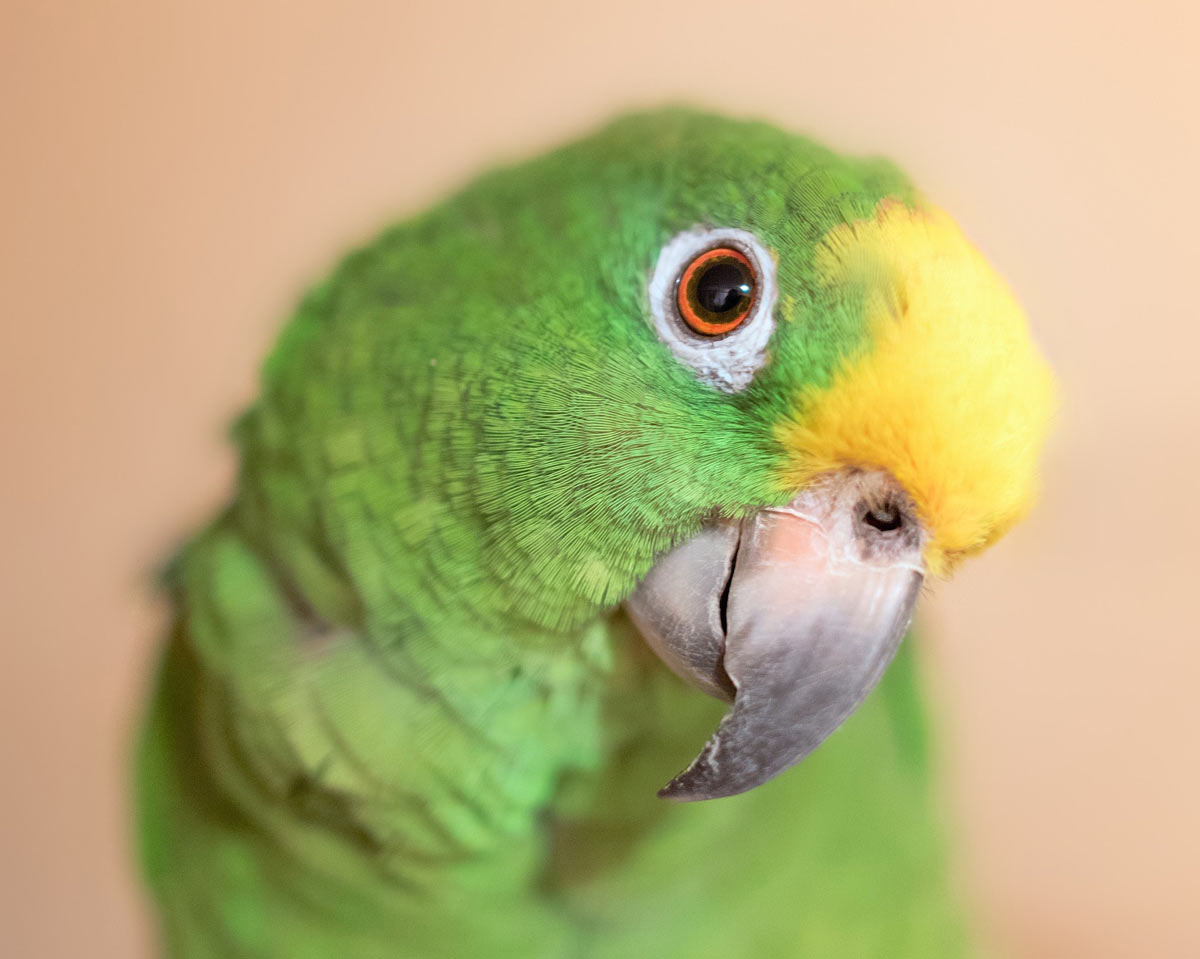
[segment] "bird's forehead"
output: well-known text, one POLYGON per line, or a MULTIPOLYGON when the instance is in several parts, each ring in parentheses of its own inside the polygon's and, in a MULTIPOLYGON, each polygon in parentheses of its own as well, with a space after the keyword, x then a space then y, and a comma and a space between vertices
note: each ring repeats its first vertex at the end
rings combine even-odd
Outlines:
POLYGON ((1025 315, 1008 288, 948 216, 935 209, 919 209, 885 199, 872 217, 834 227, 818 246, 813 262, 816 284, 829 289, 861 288, 868 334, 861 348, 844 358, 828 385, 802 387, 790 414, 776 429, 787 454, 780 475, 785 487, 796 489, 819 473, 848 466, 888 470, 908 490, 931 533, 926 560, 933 572, 945 572, 958 557, 984 548, 1025 513, 1035 493, 1036 467, 1054 403, 1050 372, 1032 340, 1025 315))

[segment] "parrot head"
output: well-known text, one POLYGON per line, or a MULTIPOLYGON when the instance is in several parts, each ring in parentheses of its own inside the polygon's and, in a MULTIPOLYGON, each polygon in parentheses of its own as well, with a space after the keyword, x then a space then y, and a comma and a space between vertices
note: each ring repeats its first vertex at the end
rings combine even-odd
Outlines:
POLYGON ((599 601, 621 600, 651 648, 684 680, 733 705, 699 756, 661 792, 678 800, 715 798, 748 790, 801 760, 844 721, 878 681, 906 631, 922 584, 994 542, 1027 511, 1034 495, 1037 463, 1053 407, 1052 379, 1011 291, 949 217, 920 197, 888 162, 843 158, 773 127, 684 111, 631 117, 564 151, 522 213, 528 233, 558 233, 539 275, 555 277, 540 307, 515 321, 522 335, 508 337, 510 387, 525 427, 514 436, 527 458, 522 495, 502 498, 495 535, 534 544, 542 581, 599 601))
MULTIPOLYGON (((454 310, 430 310, 406 351, 431 350, 432 404, 454 407, 453 431, 430 479, 458 524, 441 542, 470 541, 482 567, 470 603, 500 615, 561 637, 621 606, 659 657, 685 681, 732 706, 697 758, 661 792, 680 800, 716 798, 752 789, 802 759, 846 719, 881 677, 908 627, 922 584, 992 544, 1029 509, 1053 405, 1052 380, 1013 294, 949 217, 927 201, 885 160, 848 158, 772 126, 679 109, 630 116, 543 158, 486 176, 414 227, 443 272, 435 279, 454 310)), ((394 263, 380 262, 387 292, 397 288, 394 263)))
POLYGON ((718 392, 755 396, 759 441, 771 444, 769 471, 786 502, 765 501, 751 514, 717 518, 657 561, 626 604, 647 641, 679 675, 733 705, 697 759, 660 792, 680 800, 715 798, 748 790, 799 761, 841 724, 878 682, 906 632, 925 577, 942 575, 995 540, 1029 508, 1052 397, 1050 374, 1030 339, 1024 315, 1004 284, 946 214, 921 201, 885 196, 865 215, 832 223, 803 256, 781 250, 760 223, 683 230, 664 246, 647 289, 656 331, 675 356, 718 392), (819 350, 833 342, 832 363, 819 350))

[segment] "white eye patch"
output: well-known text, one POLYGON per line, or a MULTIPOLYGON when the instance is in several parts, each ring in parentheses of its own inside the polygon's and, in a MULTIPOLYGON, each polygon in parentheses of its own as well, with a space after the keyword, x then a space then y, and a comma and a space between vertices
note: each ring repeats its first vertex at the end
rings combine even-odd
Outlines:
POLYGON ((677 234, 662 249, 648 285, 651 318, 657 334, 681 362, 692 368, 700 380, 728 394, 745 389, 766 359, 766 347, 775 326, 774 307, 778 296, 775 258, 752 233, 734 228, 696 228, 677 234))

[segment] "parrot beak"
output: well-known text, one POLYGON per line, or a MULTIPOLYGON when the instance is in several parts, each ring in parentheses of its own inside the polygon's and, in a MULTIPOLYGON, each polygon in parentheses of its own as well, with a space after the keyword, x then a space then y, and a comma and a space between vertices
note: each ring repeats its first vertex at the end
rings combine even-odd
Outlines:
POLYGON ((849 717, 881 678, 907 630, 924 576, 922 557, 925 535, 903 490, 884 472, 847 471, 822 477, 784 507, 762 509, 742 521, 718 520, 661 558, 626 603, 632 618, 657 655, 685 681, 734 704, 697 758, 659 792, 662 797, 686 801, 725 797, 752 789, 802 760, 849 717))

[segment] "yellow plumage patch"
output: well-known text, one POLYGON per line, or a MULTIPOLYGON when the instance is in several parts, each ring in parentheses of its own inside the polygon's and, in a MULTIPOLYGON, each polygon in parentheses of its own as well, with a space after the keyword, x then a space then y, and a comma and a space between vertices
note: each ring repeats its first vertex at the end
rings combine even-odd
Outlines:
POLYGON ((820 284, 863 289, 871 334, 866 351, 847 358, 826 389, 807 388, 799 399, 796 418, 781 424, 779 437, 790 453, 782 479, 788 489, 797 489, 822 472, 848 467, 885 468, 907 489, 930 535, 925 561, 932 574, 946 574, 957 560, 992 543, 1029 509, 1036 491, 1037 464, 1054 406, 1052 375, 1031 338, 1024 313, 1005 284, 949 217, 937 210, 915 210, 895 201, 884 201, 872 219, 838 226, 826 236, 815 257, 820 284))

